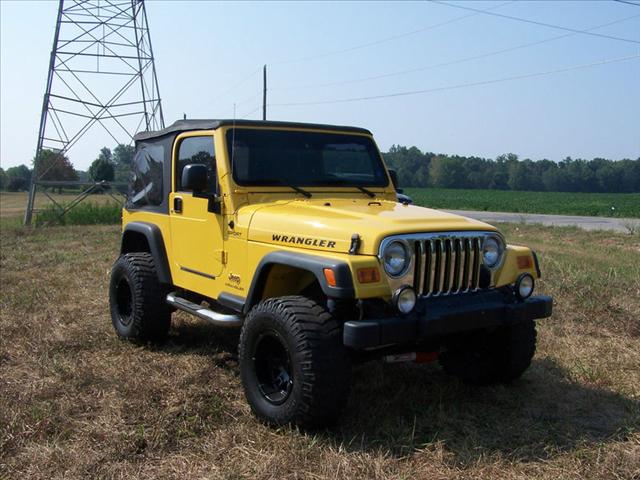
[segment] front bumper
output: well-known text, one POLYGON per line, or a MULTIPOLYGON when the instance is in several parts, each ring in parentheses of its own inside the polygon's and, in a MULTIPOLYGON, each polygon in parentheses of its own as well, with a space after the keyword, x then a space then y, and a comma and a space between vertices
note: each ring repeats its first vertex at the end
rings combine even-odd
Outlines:
POLYGON ((421 300, 412 314, 401 316, 345 322, 343 334, 344 345, 357 350, 372 349, 381 347, 424 342, 463 332, 509 325, 530 320, 549 317, 552 312, 552 297, 542 295, 531 297, 522 302, 499 291, 491 291, 421 300))

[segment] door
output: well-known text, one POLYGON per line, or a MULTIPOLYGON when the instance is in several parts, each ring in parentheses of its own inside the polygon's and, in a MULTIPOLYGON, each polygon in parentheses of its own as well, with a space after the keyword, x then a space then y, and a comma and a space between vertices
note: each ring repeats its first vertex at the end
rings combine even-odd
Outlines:
POLYGON ((209 211, 209 200, 207 196, 216 194, 218 186, 213 134, 199 134, 187 133, 178 137, 173 153, 173 187, 170 198, 171 229, 174 270, 177 274, 174 283, 179 286, 215 298, 222 282, 218 280, 224 268, 223 257, 223 215, 209 211), (181 184, 183 168, 190 164, 204 164, 207 168, 207 190, 205 195, 184 190, 181 184))

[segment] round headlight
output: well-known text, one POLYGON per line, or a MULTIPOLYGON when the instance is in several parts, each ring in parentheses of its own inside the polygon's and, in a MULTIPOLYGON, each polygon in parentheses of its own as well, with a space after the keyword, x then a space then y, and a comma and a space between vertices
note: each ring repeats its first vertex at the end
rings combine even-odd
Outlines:
POLYGON ((407 248, 404 243, 397 241, 393 241, 386 246, 383 253, 383 258, 384 268, 387 274, 393 277, 397 277, 404 273, 410 262, 409 253, 407 248))
POLYGON ((516 281, 516 294, 519 299, 523 300, 531 296, 533 292, 534 288, 534 280, 532 276, 527 273, 522 273, 516 281))
POLYGON ((416 294, 412 288, 407 286, 404 286, 397 290, 394 295, 394 302, 399 311, 403 314, 407 314, 411 312, 414 308, 416 304, 417 300, 416 294))
POLYGON ((501 258, 502 253, 502 249, 501 245, 497 239, 493 237, 489 237, 484 240, 483 245, 483 257, 484 263, 487 267, 491 268, 496 266, 499 262, 501 258))

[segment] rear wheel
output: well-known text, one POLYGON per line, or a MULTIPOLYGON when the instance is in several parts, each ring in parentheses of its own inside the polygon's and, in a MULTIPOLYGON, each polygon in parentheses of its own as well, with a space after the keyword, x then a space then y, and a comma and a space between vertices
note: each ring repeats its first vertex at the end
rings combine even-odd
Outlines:
POLYGON ((527 370, 535 353, 536 345, 536 328, 533 320, 499 328, 489 332, 483 331, 455 339, 448 344, 447 350, 439 356, 440 362, 446 373, 454 376, 466 383, 476 385, 486 385, 498 383, 508 383, 518 378, 527 370))
POLYGON ((300 296, 289 296, 268 299, 255 306, 245 320, 241 334, 239 352, 241 377, 246 397, 254 413, 264 422, 273 425, 295 424, 304 427, 324 427, 336 421, 347 399, 350 385, 350 365, 347 353, 342 343, 341 326, 324 309, 308 298, 300 296))
POLYGON ((158 280, 153 258, 149 253, 137 252, 121 255, 115 263, 112 269, 109 294, 112 323, 117 333, 121 337, 137 341, 160 340, 165 337, 170 327, 171 311, 165 300, 165 293, 158 280))

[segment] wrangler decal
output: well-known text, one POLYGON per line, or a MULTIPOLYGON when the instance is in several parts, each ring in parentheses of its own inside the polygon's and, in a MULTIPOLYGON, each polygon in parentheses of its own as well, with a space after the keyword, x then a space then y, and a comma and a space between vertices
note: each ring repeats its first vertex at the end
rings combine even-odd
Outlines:
POLYGON ((296 244, 310 246, 332 248, 336 247, 336 241, 329 241, 322 239, 303 237, 292 236, 273 234, 271 239, 275 242, 278 242, 296 244))

